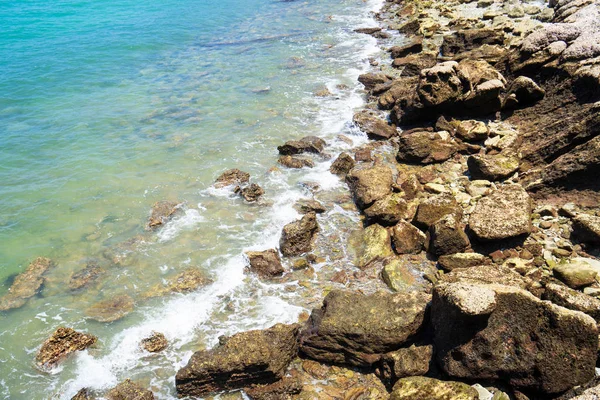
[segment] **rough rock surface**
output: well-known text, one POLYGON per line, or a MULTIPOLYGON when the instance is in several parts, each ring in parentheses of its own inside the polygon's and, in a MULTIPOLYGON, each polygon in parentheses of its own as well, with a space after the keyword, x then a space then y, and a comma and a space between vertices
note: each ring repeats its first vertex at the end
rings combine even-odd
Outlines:
POLYGON ((576 257, 557 264, 553 269, 553 274, 560 280, 572 288, 576 289, 593 284, 597 281, 600 270, 600 262, 592 259, 576 257))
POLYGON ((443 381, 432 378, 416 376, 400 379, 394 386, 391 394, 389 400, 414 400, 418 399, 439 400, 479 400, 478 392, 473 388, 465 383, 450 381, 443 381))
POLYGON ((75 351, 81 351, 96 343, 97 339, 95 336, 78 332, 70 328, 60 327, 52 334, 52 336, 43 343, 36 356, 36 362, 40 367, 49 368, 56 366, 62 360, 75 351))
POLYGON ((477 253, 457 253, 453 254, 443 255, 438 259, 438 263, 445 271, 452 271, 456 269, 467 268, 473 267, 486 264, 489 259, 485 256, 481 254, 477 253))
POLYGON ((376 114, 369 110, 365 110, 355 114, 353 120, 360 130, 366 133, 369 138, 373 140, 386 140, 398 135, 398 132, 395 126, 389 123, 376 114))
POLYGON ((392 294, 381 292, 369 295, 333 290, 325 298, 321 309, 313 310, 307 326, 300 334, 300 349, 307 356, 316 360, 336 364, 345 364, 357 366, 370 366, 379 361, 381 355, 397 349, 410 340, 420 331, 424 323, 430 295, 417 292, 392 294))
POLYGON ((141 343, 141 347, 147 351, 152 353, 159 352, 163 350, 168 346, 168 342, 164 334, 157 332, 152 332, 151 336, 142 339, 141 343))
POLYGON ((437 221, 450 214, 455 216, 458 221, 462 218, 462 209, 458 204, 453 196, 445 194, 441 194, 428 198, 420 203, 413 221, 415 225, 424 230, 426 230, 437 221))
POLYGON ((469 172, 472 178, 478 180, 482 180, 497 181, 502 180, 511 176, 518 170, 520 163, 519 157, 513 154, 496 154, 494 155, 474 155, 469 157, 467 161, 469 172))
POLYGON ((152 212, 148 222, 148 229, 154 229, 166 223, 180 208, 181 203, 166 201, 161 201, 154 204, 152 208, 152 212))
POLYGON ((34 296, 38 293, 44 282, 44 274, 55 265, 51 260, 47 258, 39 257, 32 262, 24 272, 16 276, 7 294, 0 298, 0 311, 4 311, 22 306, 26 303, 28 299, 34 296))
POLYGON ((429 229, 428 233, 429 241, 427 242, 427 250, 434 255, 439 256, 456 253, 463 251, 471 245, 468 238, 464 231, 464 228, 454 215, 450 214, 435 222, 429 229))
POLYGON ((99 278, 106 271, 94 262, 86 263, 86 267, 81 270, 74 273, 70 277, 68 285, 70 290, 77 290, 86 287, 99 278))
POLYGON ((106 398, 109 400, 154 400, 155 398, 151 391, 143 388, 129 379, 127 379, 118 385, 107 393, 106 398))
POLYGON ((381 359, 377 372, 381 379, 391 386, 399 379, 414 376, 421 376, 428 373, 433 357, 433 345, 411 345, 410 347, 404 348, 385 354, 381 359))
POLYGON ((598 340, 598 333, 595 321, 588 315, 544 302, 524 290, 509 286, 497 285, 475 285, 458 282, 450 284, 441 284, 435 287, 432 305, 432 320, 435 331, 434 341, 438 363, 449 376, 470 379, 503 379, 514 387, 549 394, 559 393, 593 378, 598 340))
POLYGON ((353 158, 348 153, 342 152, 338 157, 332 164, 330 168, 330 172, 336 175, 345 176, 355 166, 355 162, 353 158))
POLYGON ((282 235, 280 241, 280 249, 282 254, 287 257, 298 256, 303 254, 312 250, 313 243, 315 236, 319 229, 315 213, 312 212, 305 215, 299 220, 285 225, 282 231, 282 235))
POLYGON ((135 306, 134 300, 127 293, 122 295, 118 295, 96 303, 86 310, 86 316, 100 322, 112 322, 120 319, 132 312, 135 306))
POLYGON ((543 298, 550 301, 555 304, 572 310, 580 311, 589 315, 597 321, 600 321, 600 299, 588 295, 561 285, 551 283, 546 285, 543 298))
POLYGON ((189 267, 172 278, 168 279, 166 285, 158 285, 153 287, 151 291, 147 293, 147 297, 163 296, 172 293, 187 293, 208 285, 214 281, 206 274, 205 270, 195 267, 189 267))
POLYGON ((456 152, 457 147, 448 133, 443 131, 441 132, 417 131, 404 133, 400 134, 399 149, 397 155, 398 162, 405 163, 419 163, 424 164, 439 163, 447 160, 456 152))
POLYGON ((259 252, 254 251, 246 252, 249 262, 251 270, 263 278, 271 278, 279 276, 285 272, 278 253, 276 249, 271 249, 259 252))
POLYGON ((366 228, 361 232, 360 237, 357 238, 358 243, 352 246, 355 250, 356 254, 356 264, 359 268, 364 269, 371 267, 374 263, 382 261, 389 257, 393 256, 393 251, 391 247, 391 239, 389 231, 380 225, 376 224, 372 224, 366 228))
POLYGON ((499 240, 518 236, 530 233, 532 229, 531 218, 532 209, 531 200, 526 191, 520 185, 514 184, 503 186, 489 195, 479 200, 474 210, 469 219, 469 228, 479 240, 499 240))
POLYGON ((398 193, 391 193, 376 201, 370 206, 363 211, 369 223, 378 223, 383 226, 390 226, 394 225, 403 219, 409 218, 409 211, 407 203, 402 194, 398 193))
POLYGON ((254 202, 258 200, 265 192, 259 185, 255 183, 251 183, 251 184, 246 186, 242 188, 236 188, 236 192, 240 191, 239 192, 244 199, 249 202, 254 202))
POLYGON ((348 184, 356 202, 359 208, 363 209, 368 207, 376 201, 384 197, 392 191, 393 176, 390 168, 386 166, 376 165, 376 166, 365 168, 360 168, 356 167, 349 172, 346 178, 348 184))
POLYGON ((321 214, 327 211, 325 207, 319 202, 315 200, 303 199, 297 202, 294 207, 299 213, 303 214, 307 214, 313 212, 317 214, 321 214))
POLYGON ((220 340, 221 344, 214 349, 199 351, 193 354, 187 365, 178 371, 176 377, 176 384, 177 392, 180 397, 191 396, 202 396, 206 394, 227 390, 233 390, 257 384, 270 384, 282 378, 288 365, 297 354, 297 335, 299 327, 295 325, 288 325, 278 324, 268 329, 243 332, 220 340))
POLYGON ((579 240, 583 242, 595 244, 600 244, 600 217, 584 214, 580 214, 573 218, 573 233, 575 237, 579 240))
POLYGON ((275 383, 264 385, 257 385, 244 389, 245 393, 253 400, 286 400, 296 398, 291 396, 300 394, 303 389, 303 385, 299 380, 292 377, 285 377, 275 383))
POLYGON ((459 53, 472 50, 483 45, 501 45, 504 41, 504 33, 499 30, 485 28, 483 29, 472 29, 460 30, 450 35, 444 36, 441 50, 442 56, 453 56, 459 53))
POLYGON ((307 136, 299 140, 289 141, 283 145, 276 147, 281 155, 293 155, 305 153, 307 152, 320 154, 324 149, 327 143, 322 139, 315 136, 307 136))
POLYGON ((73 400, 92 400, 92 398, 87 388, 84 388, 80 390, 70 399, 73 400))
POLYGON ((286 155, 287 156, 279 156, 278 163, 286 167, 298 169, 306 167, 310 168, 314 167, 314 162, 309 159, 286 155))
POLYGON ((222 173, 216 180, 214 186, 218 188, 227 186, 232 185, 241 185, 249 182, 250 174, 246 172, 242 171, 238 169, 231 169, 222 173))
POLYGON ((404 221, 399 221, 392 229, 391 236, 392 234, 392 241, 396 254, 415 254, 421 252, 425 243, 426 235, 413 225, 411 223, 404 221))

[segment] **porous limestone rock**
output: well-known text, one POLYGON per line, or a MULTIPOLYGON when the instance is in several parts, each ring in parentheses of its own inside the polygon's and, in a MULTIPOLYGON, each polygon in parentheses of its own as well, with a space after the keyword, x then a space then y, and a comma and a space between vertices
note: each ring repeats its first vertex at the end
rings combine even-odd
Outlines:
POLYGON ((319 229, 315 212, 310 212, 302 217, 300 220, 292 222, 284 226, 280 242, 280 249, 282 254, 287 257, 299 256, 312 250, 313 242, 316 235, 319 229))

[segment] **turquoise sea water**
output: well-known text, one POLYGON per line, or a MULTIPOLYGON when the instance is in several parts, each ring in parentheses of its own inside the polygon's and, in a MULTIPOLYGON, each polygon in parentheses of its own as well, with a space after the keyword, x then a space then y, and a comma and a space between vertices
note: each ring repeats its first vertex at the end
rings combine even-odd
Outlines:
MULTIPOLYGON (((270 1, 247 0, 75 1, 5 0, 0 5, 0 296, 5 295, 13 278, 38 256, 51 257, 58 265, 47 273, 42 292, 18 309, 0 313, 0 399, 69 398, 84 385, 101 392, 129 376, 147 384, 161 400, 175 398, 174 373, 197 348, 212 347, 220 334, 294 321, 306 305, 292 291, 250 280, 244 273, 243 250, 276 246, 282 225, 298 217, 292 206, 297 199, 312 197, 303 181, 317 181, 323 189, 336 190, 343 185, 326 170, 331 160, 319 159, 313 171, 276 168, 276 146, 289 139, 315 134, 328 140, 332 156, 350 145, 336 138, 342 132, 358 143, 365 139, 348 124, 353 110, 363 102, 355 77, 368 66, 367 57, 377 52, 372 38, 352 32, 353 28, 374 25, 367 12, 379 5, 358 0, 270 1), (32 362, 38 346, 61 324, 98 335, 101 344, 70 359, 50 373, 37 370, 32 362), (220 172, 233 166, 248 171, 266 191, 264 205, 248 205, 228 191, 209 187, 220 172), (215 283, 188 295, 149 297, 148 292, 191 265, 203 269, 215 283), (86 318, 86 310, 96 302, 127 293, 135 300, 135 311, 116 323, 100 323, 86 318), (159 200, 183 201, 183 209, 169 224, 155 232, 144 229, 152 205, 159 200), (73 292, 65 288, 70 276, 92 262, 105 271, 101 279, 85 290, 73 292), (173 345, 161 355, 149 357, 138 349, 139 340, 153 330, 162 331, 173 345), (320 98, 313 93, 327 87, 333 95, 320 98)), ((345 213, 339 208, 325 218, 330 221, 345 213)))

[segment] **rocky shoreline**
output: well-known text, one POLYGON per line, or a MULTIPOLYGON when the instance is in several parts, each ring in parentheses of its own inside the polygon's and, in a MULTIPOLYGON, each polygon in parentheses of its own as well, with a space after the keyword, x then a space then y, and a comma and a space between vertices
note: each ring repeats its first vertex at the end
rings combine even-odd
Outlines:
MULTIPOLYGON (((549 4, 521 1, 387 1, 377 16, 382 26, 358 30, 375 37, 390 54, 389 60, 372 60, 373 71, 359 77, 368 97, 366 107, 355 114, 353 123, 370 137, 370 143, 338 155, 329 170, 345 181, 364 225, 343 251, 356 253, 355 264, 327 276, 336 285, 323 290, 322 304, 296 323, 222 337, 217 347, 196 352, 174 378, 179 397, 241 398, 240 389, 251 399, 437 399, 598 399, 600 382, 596 376, 600 306, 600 210, 597 203, 600 198, 600 112, 600 3, 596 0, 551 0, 549 4), (356 289, 351 281, 372 282, 370 289, 356 289)), ((287 274, 311 272, 311 265, 322 261, 314 251, 326 206, 314 199, 297 203, 302 218, 283 227, 279 248, 247 253, 248 271, 265 280, 286 279, 287 274)), ((71 353, 95 344, 96 337, 60 327, 42 346, 36 358, 39 368, 51 368, 71 353)), ((311 136, 278 146, 280 164, 288 168, 312 168, 315 158, 327 158, 325 140, 311 136)), ((18 278, 5 298, 0 299, 0 311, 22 306, 40 287, 51 260, 39 258, 18 278)), ((218 177, 215 186, 229 188, 249 202, 259 202, 265 191, 246 173, 235 168, 218 177)), ((128 379, 104 395, 110 399, 152 399, 154 394, 128 379)), ((147 229, 157 229, 176 213, 180 204, 164 202, 156 204, 147 229)), ((173 291, 188 291, 211 282, 191 270, 169 284, 173 291)), ((168 345, 164 336, 156 332, 141 344, 149 352, 159 352, 168 345)), ((132 299, 115 299, 97 312, 103 322, 114 317, 99 311, 115 308, 117 315, 132 299)), ((73 282, 82 285, 100 273, 92 268, 73 282)), ((94 398, 84 388, 73 399, 94 398)))

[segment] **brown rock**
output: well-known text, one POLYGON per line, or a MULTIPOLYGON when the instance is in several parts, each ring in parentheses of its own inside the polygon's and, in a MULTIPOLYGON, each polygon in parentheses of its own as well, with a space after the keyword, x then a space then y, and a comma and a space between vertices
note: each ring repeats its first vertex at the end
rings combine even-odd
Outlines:
MULTIPOLYGON (((240 195, 248 202, 254 202, 258 200, 265 192, 258 184, 253 183, 239 190, 240 195)), ((236 192, 238 191, 236 188, 236 192)))
POLYGON ((356 266, 362 269, 368 268, 374 265, 375 263, 383 261, 394 254, 391 247, 391 240, 390 235, 387 229, 377 224, 372 224, 362 231, 357 239, 357 243, 350 243, 351 248, 356 252, 356 266))
POLYGON ((385 83, 391 80, 387 75, 381 73, 367 73, 359 76, 358 81, 364 85, 366 90, 372 90, 376 85, 385 83))
POLYGON ((410 42, 402 46, 394 46, 389 49, 390 54, 392 59, 395 59, 400 57, 404 57, 412 53, 420 53, 423 49, 423 37, 413 37, 410 42))
POLYGON ((180 208, 181 203, 166 201, 161 201, 154 204, 152 208, 152 213, 149 219, 148 224, 148 229, 154 229, 159 226, 165 224, 180 208))
POLYGON ((369 223, 377 223, 383 226, 390 226, 394 225, 403 219, 410 218, 411 216, 407 203, 402 195, 398 193, 391 193, 376 201, 369 207, 364 210, 364 213, 369 223))
POLYGON ((103 274, 105 273, 105 270, 101 268, 96 262, 91 262, 86 264, 85 268, 79 271, 72 274, 69 281, 68 285, 70 290, 77 290, 85 287, 99 278, 103 274))
POLYGON ((300 394, 303 389, 303 385, 298 379, 285 377, 275 383, 264 385, 258 385, 243 389, 252 400, 292 400, 292 396, 300 394))
POLYGON ((208 285, 214 281, 206 274, 204 270, 194 267, 189 267, 174 277, 168 280, 166 286, 161 285, 157 285, 150 290, 145 296, 149 297, 163 296, 172 293, 187 293, 208 285))
POLYGON ((413 221, 415 225, 423 230, 427 230, 436 222, 449 214, 454 215, 457 220, 462 219, 462 209, 458 204, 453 196, 446 194, 440 194, 426 199, 420 203, 413 221))
POLYGON ((282 145, 277 147, 280 155, 294 155, 308 152, 320 154, 324 149, 326 142, 322 139, 315 136, 306 136, 299 140, 289 141, 282 145))
POLYGON ((423 249, 426 239, 426 235, 413 225, 411 223, 404 221, 399 221, 393 228, 391 233, 393 246, 397 254, 417 254, 423 249))
POLYGON ((596 244, 600 243, 600 217, 584 214, 580 214, 572 219, 573 223, 573 233, 574 237, 583 242, 596 244))
POLYGON ((297 354, 297 340, 298 326, 278 324, 266 330, 256 330, 239 333, 227 338, 220 339, 221 345, 211 350, 199 351, 193 354, 187 365, 178 371, 176 378, 176 384, 177 392, 180 397, 201 397, 209 393, 238 389, 254 385, 274 383, 283 377, 287 367, 297 354))
POLYGON ((314 163, 312 160, 293 156, 285 155, 287 156, 279 156, 278 163, 286 167, 290 168, 299 169, 305 167, 311 168, 314 167, 314 163))
POLYGON ((152 332, 151 336, 144 338, 141 342, 141 347, 147 351, 152 353, 159 352, 163 350, 168 346, 168 342, 163 333, 156 332, 152 332))
POLYGON ((300 220, 290 223, 284 226, 280 242, 280 249, 282 254, 287 257, 299 256, 312 250, 314 238, 319 229, 315 212, 310 212, 302 217, 300 220))
POLYGON ((317 214, 321 214, 326 212, 326 208, 319 202, 315 200, 301 199, 294 205, 294 209, 296 209, 299 213, 304 214, 308 213, 313 212, 317 214))
POLYGON ((155 398, 151 391, 143 388, 129 379, 127 379, 118 385, 114 388, 109 391, 106 396, 108 400, 154 400, 155 398))
POLYGON ((433 357, 433 346, 429 345, 411 345, 410 347, 401 349, 385 354, 381 359, 377 373, 384 382, 391 386, 399 379, 414 376, 420 376, 428 374, 433 357))
POLYGON ((447 160, 456 153, 457 147, 448 133, 443 131, 439 132, 418 131, 416 132, 404 133, 400 134, 399 149, 396 157, 398 162, 403 163, 419 163, 424 164, 439 163, 447 160))
POLYGON ((519 168, 520 164, 520 160, 518 156, 514 154, 504 154, 503 153, 492 155, 488 154, 482 155, 474 155, 469 157, 467 161, 468 168, 472 179, 481 180, 497 181, 505 179, 514 174, 519 168))
POLYGON ((368 110, 364 110, 355 114, 353 118, 354 123, 358 126, 361 131, 365 132, 370 139, 375 140, 386 140, 398 135, 396 127, 388 122, 372 111, 368 110))
POLYGON ((365 209, 376 201, 384 197, 392 191, 393 178, 391 169, 383 165, 377 165, 372 167, 364 168, 355 167, 347 175, 346 180, 354 197, 356 203, 359 208, 365 209))
POLYGON ((32 262, 23 273, 17 275, 9 289, 7 294, 0 298, 0 311, 4 311, 22 306, 26 303, 28 299, 34 296, 38 293, 44 282, 44 275, 46 271, 55 265, 51 260, 47 258, 39 257, 32 262))
POLYGON ((457 54, 475 49, 483 45, 502 45, 504 41, 504 33, 499 30, 487 28, 481 29, 474 29, 460 30, 450 35, 444 36, 442 45, 441 52, 444 57, 451 57, 457 54))
POLYGON ((76 395, 71 398, 71 400, 92 400, 92 398, 87 388, 83 388, 77 392, 76 395))
POLYGON ((261 277, 264 278, 271 278, 279 276, 285 272, 278 253, 274 248, 260 252, 249 251, 245 253, 249 260, 250 269, 261 277))
POLYGON ((447 381, 443 381, 431 378, 417 376, 400 379, 394 386, 391 394, 389 400, 415 400, 419 399, 436 400, 479 400, 478 392, 470 386, 461 382, 447 381))
POLYGON ((462 224, 458 221, 454 215, 449 214, 431 225, 428 231, 428 235, 429 239, 427 249, 431 253, 437 256, 449 254, 458 253, 464 250, 470 246, 469 240, 464 231, 462 224))
POLYGON ((227 186, 232 185, 241 185, 249 182, 250 174, 246 172, 242 171, 238 169, 230 169, 222 173, 216 180, 214 186, 218 188, 227 186))
POLYGON ((530 279, 522 276, 513 270, 505 266, 489 265, 479 265, 464 269, 460 268, 452 271, 443 275, 440 282, 451 283, 459 282, 473 284, 497 284, 516 287, 522 289, 526 289, 533 283, 530 279))
POLYGON ((525 107, 540 101, 545 95, 545 91, 536 84, 531 78, 523 76, 519 76, 509 86, 507 93, 507 98, 512 98, 516 101, 512 103, 511 102, 508 108, 505 100, 505 107, 510 109, 520 107, 525 107))
POLYGON ((485 123, 481 121, 471 120, 462 121, 451 123, 455 130, 455 135, 464 141, 471 142, 478 142, 487 139, 489 133, 489 129, 485 123))
POLYGON ((445 271, 452 271, 456 269, 473 267, 483 265, 489 262, 488 258, 481 254, 475 253, 456 253, 454 254, 443 255, 438 259, 438 263, 445 271))
MULTIPOLYGON (((386 92, 380 95, 378 102, 378 106, 380 109, 387 110, 392 108, 397 104, 401 107, 406 107, 410 103, 415 96, 416 89, 418 84, 418 76, 411 76, 407 69, 412 70, 409 66, 411 62, 410 60, 406 60, 408 64, 404 66, 403 75, 406 70, 407 76, 395 80, 386 92)), ((417 60, 413 60, 412 62, 420 66, 421 59, 417 60)), ((397 65, 398 69, 403 65, 397 65)))
POLYGON ((416 175, 410 175, 400 186, 405 195, 406 200, 411 200, 419 196, 423 192, 423 188, 416 175))
POLYGON ((437 59, 434 54, 426 53, 422 53, 417 55, 410 55, 394 59, 392 63, 392 67, 398 69, 402 68, 401 77, 418 77, 421 73, 422 70, 430 68, 437 64, 437 59))
POLYGON ((50 368, 54 367, 62 360, 75 351, 81 351, 96 343, 97 339, 95 336, 78 332, 70 328, 60 327, 42 345, 36 356, 36 362, 38 366, 45 368, 50 368))
POLYGON ((121 319, 133 311, 134 307, 134 301, 129 295, 123 294, 108 299, 95 304, 86 310, 86 315, 90 318, 100 322, 112 322, 121 319))
POLYGON ((332 164, 330 168, 330 172, 336 175, 344 176, 355 166, 355 162, 353 158, 348 153, 342 152, 338 157, 332 164))
POLYGON ((573 310, 582 312, 589 315, 597 321, 600 321, 600 301, 599 299, 561 285, 551 283, 546 285, 543 297, 544 300, 548 300, 557 305, 573 310))

